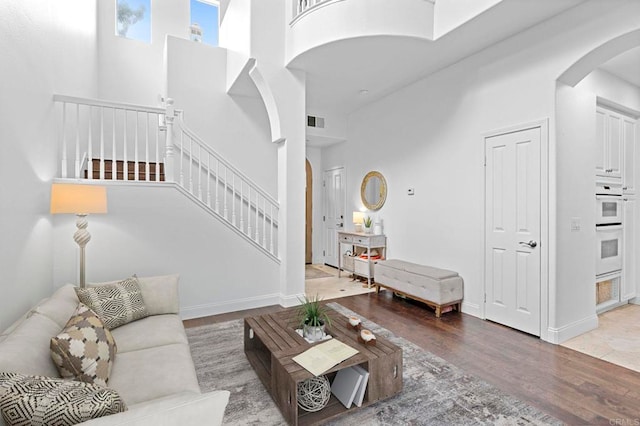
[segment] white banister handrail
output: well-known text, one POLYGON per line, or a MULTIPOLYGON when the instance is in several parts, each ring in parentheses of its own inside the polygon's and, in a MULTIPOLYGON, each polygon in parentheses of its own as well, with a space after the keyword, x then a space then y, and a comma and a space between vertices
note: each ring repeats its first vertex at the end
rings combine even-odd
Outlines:
POLYGON ((227 161, 207 144, 197 135, 185 125, 183 120, 178 117, 177 121, 185 134, 186 135, 197 143, 202 149, 215 158, 229 171, 233 172, 236 176, 240 177, 262 196, 273 204, 278 205, 278 201, 270 195, 259 185, 227 161))
POLYGON ((75 104, 111 108, 121 110, 125 110, 161 114, 165 114, 165 108, 161 107, 153 107, 133 104, 118 102, 76 97, 56 94, 52 96, 55 102, 59 102, 75 104))

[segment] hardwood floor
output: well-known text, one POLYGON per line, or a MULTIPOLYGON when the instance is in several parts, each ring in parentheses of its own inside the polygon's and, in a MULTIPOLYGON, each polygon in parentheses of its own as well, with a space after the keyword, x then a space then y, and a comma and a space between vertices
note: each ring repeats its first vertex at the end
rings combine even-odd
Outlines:
MULTIPOLYGON (((389 291, 367 294, 332 300, 369 319, 468 372, 571 425, 599 424, 604 425, 640 425, 640 373, 615 365, 563 347, 546 343, 535 337, 468 315, 455 312, 447 313, 437 320, 432 310, 416 302, 406 301, 392 296, 389 291)), ((190 327, 242 318, 280 310, 279 305, 185 321, 185 326, 190 327)))

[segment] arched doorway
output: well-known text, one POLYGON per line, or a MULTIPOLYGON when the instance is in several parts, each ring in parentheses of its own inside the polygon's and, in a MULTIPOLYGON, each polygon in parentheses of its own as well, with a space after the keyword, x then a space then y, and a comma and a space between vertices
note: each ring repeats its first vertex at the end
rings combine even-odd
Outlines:
POLYGON ((306 158, 306 187, 305 196, 306 200, 305 205, 305 264, 312 264, 312 218, 313 202, 312 204, 313 196, 313 183, 312 168, 310 162, 306 158))

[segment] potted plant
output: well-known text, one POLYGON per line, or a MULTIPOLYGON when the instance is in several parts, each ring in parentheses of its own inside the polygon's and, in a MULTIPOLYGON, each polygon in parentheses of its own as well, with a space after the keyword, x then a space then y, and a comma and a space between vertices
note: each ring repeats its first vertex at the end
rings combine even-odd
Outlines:
POLYGON ((372 221, 371 217, 369 216, 368 216, 364 219, 363 223, 365 228, 365 232, 367 233, 371 233, 372 221))
POLYGON ((315 297, 310 297, 306 296, 302 299, 299 298, 301 304, 298 311, 299 315, 300 323, 303 329, 303 336, 312 341, 317 341, 322 339, 325 335, 325 329, 326 325, 331 325, 331 318, 329 317, 327 308, 319 302, 322 300, 316 295, 315 297))

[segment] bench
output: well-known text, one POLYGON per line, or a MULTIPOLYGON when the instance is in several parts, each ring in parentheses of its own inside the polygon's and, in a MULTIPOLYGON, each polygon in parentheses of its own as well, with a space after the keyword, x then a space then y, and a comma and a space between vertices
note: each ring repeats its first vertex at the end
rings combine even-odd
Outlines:
POLYGON ((456 272, 408 262, 394 259, 378 261, 375 265, 376 293, 380 292, 381 287, 398 293, 409 298, 420 301, 434 308, 436 317, 440 317, 444 308, 451 306, 451 310, 460 310, 463 297, 463 279, 456 272))

